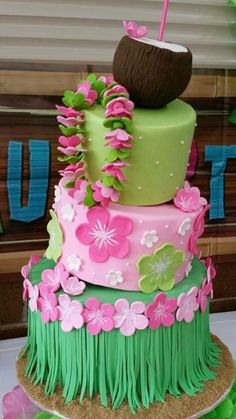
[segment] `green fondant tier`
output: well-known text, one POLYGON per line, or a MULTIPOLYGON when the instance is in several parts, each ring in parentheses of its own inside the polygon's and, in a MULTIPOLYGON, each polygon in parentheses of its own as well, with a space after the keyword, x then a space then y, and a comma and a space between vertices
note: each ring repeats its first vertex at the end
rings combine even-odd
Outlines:
MULTIPOLYGON (((29 312, 28 340, 26 345, 27 357, 26 375, 30 377, 35 384, 45 384, 45 395, 53 394, 57 385, 62 386, 66 404, 75 399, 81 401, 86 397, 92 398, 96 394, 100 395, 102 405, 106 407, 111 400, 113 409, 117 409, 126 400, 134 413, 141 405, 147 408, 155 401, 164 401, 166 394, 169 393, 177 397, 183 392, 192 395, 203 389, 203 382, 215 379, 215 373, 211 368, 216 367, 218 363, 219 348, 211 340, 209 325, 209 308, 204 312, 196 311, 192 323, 176 322, 170 327, 161 327, 156 330, 146 329, 141 331, 137 330, 133 336, 123 336, 117 328, 108 333, 102 332, 98 336, 93 336, 88 333, 86 327, 66 333, 62 331, 59 321, 43 324, 40 312, 29 312)), ((139 292, 126 292, 88 285, 84 294, 76 298, 83 303, 91 296, 95 297, 101 301, 113 303, 117 299, 122 297, 131 301, 142 301, 147 304, 153 299, 153 295, 146 295, 139 292)), ((189 276, 172 290, 167 293, 168 297, 175 296, 187 291, 193 286, 200 286, 205 274, 205 270, 196 258, 193 263, 193 268, 189 276)), ((31 282, 38 283, 42 270, 53 266, 52 262, 45 259, 31 270, 31 282)))
MULTIPOLYGON (((127 180, 125 183, 125 189, 121 193, 119 202, 123 204, 134 205, 154 205, 167 202, 175 196, 176 188, 182 186, 184 181, 194 130, 196 119, 196 114, 191 106, 177 99, 161 109, 146 109, 138 108, 134 109, 133 126, 133 146, 131 150, 131 155, 126 161, 131 165, 124 170, 127 180)), ((88 136, 86 157, 89 179, 94 182, 103 176, 100 169, 105 163, 104 159, 107 154, 107 147, 104 147, 104 135, 107 130, 103 125, 104 119, 104 109, 100 106, 96 106, 95 108, 86 112, 86 135, 88 136)))
MULTIPOLYGON (((156 292, 148 294, 137 291, 127 291, 93 285, 88 283, 83 294, 72 298, 80 301, 84 305, 88 298, 95 297, 101 302, 114 304, 119 298, 126 298, 131 303, 135 301, 140 301, 146 304, 150 304, 158 293, 156 292)), ((192 262, 192 270, 186 278, 175 286, 172 290, 165 292, 167 298, 176 298, 182 293, 186 293, 193 287, 200 288, 203 281, 206 275, 206 270, 203 264, 195 257, 192 262)), ((52 269, 55 265, 55 261, 44 258, 38 264, 34 266, 30 273, 30 281, 35 285, 41 281, 41 274, 46 269, 52 269)), ((59 294, 63 292, 60 291, 56 293, 59 294)))

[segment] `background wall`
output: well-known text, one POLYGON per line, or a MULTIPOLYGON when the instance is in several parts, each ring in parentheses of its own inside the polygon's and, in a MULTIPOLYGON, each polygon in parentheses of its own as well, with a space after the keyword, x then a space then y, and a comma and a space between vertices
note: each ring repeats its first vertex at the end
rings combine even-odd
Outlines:
MULTIPOLYGON (((22 282, 19 272, 21 265, 25 263, 31 253, 42 254, 47 244, 48 209, 52 206, 54 184, 58 182, 59 163, 56 158, 57 138, 59 134, 56 121, 55 103, 59 103, 65 89, 74 89, 78 81, 90 72, 100 73, 111 72, 111 63, 116 44, 123 33, 121 19, 133 19, 148 26, 154 36, 159 21, 162 2, 151 0, 108 1, 66 1, 55 0, 40 1, 0 0, 0 181, 0 337, 18 336, 26 333, 26 312, 21 300, 22 282), (23 143, 22 206, 28 206, 29 176, 29 139, 48 140, 50 148, 50 176, 45 215, 32 223, 24 223, 11 218, 9 206, 9 191, 7 187, 8 153, 9 142, 13 140, 23 143)), ((235 33, 236 9, 229 7, 224 0, 195 1, 172 0, 169 12, 166 39, 188 45, 194 54, 194 69, 190 84, 182 97, 198 111, 198 121, 195 136, 198 145, 199 157, 196 173, 192 180, 195 185, 200 187, 204 196, 210 200, 211 163, 205 161, 205 148, 210 145, 227 146, 236 146, 235 127, 228 119, 236 104, 235 33)), ((213 256, 219 276, 215 282, 215 295, 211 310, 219 311, 236 309, 236 162, 234 157, 228 160, 224 178, 224 218, 207 220, 206 231, 200 243, 203 254, 213 256)))

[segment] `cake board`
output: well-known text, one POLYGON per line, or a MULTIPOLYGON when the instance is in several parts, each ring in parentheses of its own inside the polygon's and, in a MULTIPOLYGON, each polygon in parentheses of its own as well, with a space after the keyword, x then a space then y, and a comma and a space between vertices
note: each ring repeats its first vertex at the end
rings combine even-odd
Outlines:
MULTIPOLYGON (((217 376, 214 382, 208 381, 205 385, 203 391, 192 397, 183 393, 178 399, 168 394, 164 403, 155 402, 149 409, 141 408, 136 412, 135 418, 166 419, 196 419, 210 412, 218 406, 228 395, 232 387, 235 376, 234 363, 230 352, 226 346, 222 343, 218 337, 213 336, 213 339, 221 349, 221 363, 217 370, 217 376)), ((24 377, 24 371, 26 358, 23 356, 17 360, 17 376, 20 384, 34 403, 43 409, 61 417, 73 419, 79 417, 80 419, 109 418, 130 419, 134 417, 127 404, 123 404, 119 409, 114 411, 109 407, 105 407, 101 406, 99 396, 84 400, 82 404, 78 404, 76 400, 64 406, 64 399, 62 395, 62 390, 58 388, 54 394, 50 396, 44 396, 44 385, 33 385, 28 377, 24 377)))

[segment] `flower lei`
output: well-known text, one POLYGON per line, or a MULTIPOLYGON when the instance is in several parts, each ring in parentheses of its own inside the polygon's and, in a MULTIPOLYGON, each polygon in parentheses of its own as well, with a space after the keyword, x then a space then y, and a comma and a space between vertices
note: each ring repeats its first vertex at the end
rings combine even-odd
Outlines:
POLYGON ((134 106, 133 102, 129 100, 129 95, 126 88, 113 81, 112 77, 97 77, 91 73, 85 81, 79 83, 75 93, 69 90, 65 91, 62 101, 65 106, 56 106, 61 115, 57 117, 62 135, 59 138, 60 145, 57 149, 64 154, 57 159, 61 162, 70 163, 64 170, 58 171, 64 180, 64 187, 71 188, 70 195, 76 193, 88 208, 100 203, 106 207, 111 201, 118 202, 120 193, 123 189, 126 178, 123 171, 129 164, 124 161, 130 156, 131 142, 132 138, 131 134, 132 128, 132 110, 134 106), (105 109, 105 114, 104 127, 111 129, 104 136, 108 150, 105 163, 100 170, 106 174, 102 178, 93 183, 89 182, 87 176, 84 159, 86 150, 82 147, 86 140, 86 133, 83 127, 85 114, 83 110, 91 108, 95 104, 101 104, 105 109))

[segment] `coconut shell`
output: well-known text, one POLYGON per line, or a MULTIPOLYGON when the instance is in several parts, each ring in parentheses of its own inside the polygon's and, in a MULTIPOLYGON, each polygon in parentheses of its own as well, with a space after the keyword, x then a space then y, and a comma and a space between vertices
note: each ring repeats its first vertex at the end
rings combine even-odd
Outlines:
POLYGON ((186 88, 191 78, 192 66, 192 55, 189 49, 185 52, 178 52, 141 42, 127 36, 124 36, 120 41, 116 50, 113 61, 113 72, 114 78, 117 82, 126 87, 130 95, 131 100, 139 107, 155 108, 164 106, 178 97, 186 88))

